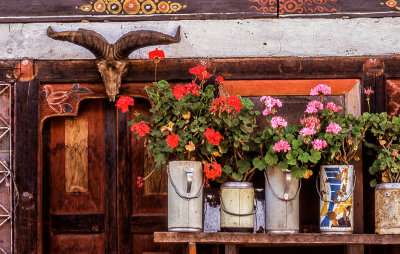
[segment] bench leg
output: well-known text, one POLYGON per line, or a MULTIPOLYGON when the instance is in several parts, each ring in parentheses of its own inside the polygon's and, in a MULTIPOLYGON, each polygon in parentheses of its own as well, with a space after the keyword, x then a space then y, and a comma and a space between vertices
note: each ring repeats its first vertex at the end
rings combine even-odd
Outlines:
POLYGON ((187 253, 190 254, 196 254, 196 243, 190 242, 188 244, 187 253))
POLYGON ((229 244, 225 244, 225 254, 239 254, 239 249, 237 245, 229 244))
POLYGON ((364 254, 364 245, 350 244, 349 243, 346 247, 346 254, 364 254))

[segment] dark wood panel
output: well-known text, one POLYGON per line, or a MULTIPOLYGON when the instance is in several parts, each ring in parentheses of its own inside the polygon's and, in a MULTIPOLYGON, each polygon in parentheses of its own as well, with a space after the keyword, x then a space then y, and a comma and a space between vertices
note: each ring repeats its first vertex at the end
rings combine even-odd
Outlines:
POLYGON ((31 0, 28 4, 21 0, 3 0, 0 12, 0 22, 22 22, 57 21, 79 21, 83 20, 98 21, 110 20, 119 21, 151 20, 202 19, 256 18, 271 17, 277 17, 277 0, 268 0, 268 6, 257 0, 205 0, 201 1, 193 0, 176 0, 168 1, 148 0, 144 1, 140 0, 132 0, 128 1, 118 0, 107 1, 73 0, 66 1, 58 0, 31 0))
POLYGON ((64 254, 70 254, 74 253, 81 254, 95 254, 104 253, 104 234, 76 235, 78 234, 64 234, 60 235, 54 235, 52 239, 52 244, 50 249, 46 249, 49 253, 64 254))
POLYGON ((107 101, 103 101, 103 131, 104 153, 102 157, 104 160, 104 179, 106 179, 105 190, 104 194, 105 198, 104 206, 105 228, 105 253, 113 253, 117 248, 117 216, 116 207, 117 195, 116 191, 117 177, 117 146, 116 123, 116 116, 117 110, 111 102, 107 101))
POLYGON ((56 234, 96 234, 104 232, 104 214, 56 214, 58 215, 52 214, 51 217, 51 231, 56 234))
POLYGON ((320 18, 347 16, 351 17, 362 16, 373 17, 396 16, 400 16, 400 5, 395 1, 360 0, 290 0, 279 0, 279 13, 280 17, 291 17, 295 16, 302 17, 322 17, 320 18))
POLYGON ((118 109, 117 120, 117 140, 118 144, 117 165, 117 213, 118 233, 118 247, 119 253, 129 253, 131 250, 130 223, 131 205, 132 195, 131 191, 132 187, 132 178, 130 152, 130 130, 128 126, 129 114, 120 112, 122 111, 118 109))
MULTIPOLYGON (((260 79, 291 79, 314 78, 360 78, 367 74, 370 75, 381 72, 388 77, 397 77, 400 72, 400 56, 382 56, 378 57, 337 57, 315 58, 296 58, 292 57, 284 58, 223 58, 209 59, 204 62, 204 59, 166 59, 158 65, 157 76, 160 80, 162 79, 170 81, 186 81, 191 79, 193 76, 187 71, 193 67, 200 64, 204 65, 210 73, 217 75, 222 75, 226 80, 260 79)), ((36 77, 44 83, 82 82, 101 83, 101 78, 96 66, 95 60, 78 60, 52 61, 35 61, 35 69, 36 77)), ((149 60, 130 60, 129 69, 126 76, 123 77, 123 83, 130 82, 153 82, 154 78, 154 63, 149 60)), ((121 94, 126 89, 122 83, 121 94)))
POLYGON ((37 233, 38 197, 37 173, 38 159, 38 146, 39 114, 38 110, 39 102, 39 80, 33 80, 29 82, 16 82, 14 90, 15 91, 14 114, 15 123, 19 123, 14 132, 14 151, 19 151, 14 153, 15 159, 14 170, 16 185, 20 195, 19 201, 14 211, 15 249, 15 253, 36 253, 38 248, 37 243, 38 237, 37 233))
POLYGON ((154 215, 149 214, 151 215, 143 214, 145 215, 139 215, 131 216, 130 223, 131 227, 130 229, 131 233, 138 234, 146 234, 153 233, 156 231, 166 231, 168 230, 167 225, 168 219, 166 214, 154 215))

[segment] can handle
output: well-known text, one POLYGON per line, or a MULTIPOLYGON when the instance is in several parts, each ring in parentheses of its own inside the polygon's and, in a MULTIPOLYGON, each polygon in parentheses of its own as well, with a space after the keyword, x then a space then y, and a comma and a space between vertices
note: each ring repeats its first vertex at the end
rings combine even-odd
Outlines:
POLYGON ((347 201, 347 200, 353 193, 355 188, 356 180, 355 170, 353 170, 353 185, 351 191, 349 195, 347 195, 346 199, 345 199, 341 201, 325 200, 322 195, 318 186, 318 180, 320 177, 320 171, 318 174, 316 181, 316 189, 319 195, 321 201, 325 202, 334 203, 341 203, 347 201))
POLYGON ((201 186, 196 194, 197 195, 191 196, 190 194, 192 185, 193 177, 193 173, 194 169, 192 168, 186 168, 185 167, 184 172, 186 172, 187 182, 187 193, 188 194, 184 195, 181 193, 180 193, 172 179, 171 175, 170 174, 169 165, 167 165, 167 170, 168 178, 177 195, 182 198, 188 199, 188 200, 192 199, 199 198, 202 192, 204 185, 204 179, 203 177, 201 186))
POLYGON ((292 201, 296 199, 298 197, 300 189, 301 189, 301 180, 300 178, 298 188, 294 197, 290 198, 289 197, 289 191, 292 178, 290 170, 285 169, 285 170, 282 171, 285 173, 285 186, 283 198, 279 197, 278 196, 274 190, 272 188, 270 184, 267 172, 264 170, 265 179, 266 179, 267 186, 271 191, 274 197, 282 201, 292 201))
MULTIPOLYGON (((222 195, 220 195, 220 198, 221 208, 223 211, 224 212, 230 215, 237 216, 247 216, 254 215, 257 207, 258 206, 254 205, 254 211, 249 213, 242 214, 231 212, 226 210, 224 204, 223 205, 222 195)), ((254 204, 254 201, 253 202, 254 204)))

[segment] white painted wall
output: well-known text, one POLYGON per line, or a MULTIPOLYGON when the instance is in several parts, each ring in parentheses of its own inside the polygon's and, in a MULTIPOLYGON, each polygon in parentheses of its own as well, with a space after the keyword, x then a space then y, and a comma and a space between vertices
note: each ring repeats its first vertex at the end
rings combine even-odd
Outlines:
MULTIPOLYGON (((381 55, 389 55, 400 54, 400 18, 359 18, 355 19, 265 19, 243 20, 200 20, 145 22, 130 22, 82 23, 62 23, 0 24, 0 59, 12 59, 26 57, 36 59, 94 59, 93 55, 87 50, 67 42, 57 41, 46 37, 46 29, 50 24, 55 31, 74 30, 81 28, 92 29, 101 34, 113 44, 121 35, 132 30, 146 29, 159 31, 173 35, 180 24, 182 28, 182 41, 178 44, 158 47, 166 51, 167 58, 250 57, 282 57, 286 56, 303 57, 346 56, 381 55)), ((132 53, 131 58, 147 58, 147 53, 155 47, 141 49, 132 53)))

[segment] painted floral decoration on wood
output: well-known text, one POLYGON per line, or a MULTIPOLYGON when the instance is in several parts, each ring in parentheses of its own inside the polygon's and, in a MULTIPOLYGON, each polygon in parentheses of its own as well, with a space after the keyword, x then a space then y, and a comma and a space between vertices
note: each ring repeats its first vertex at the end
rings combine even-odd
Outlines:
POLYGON ((141 15, 156 14, 166 14, 180 11, 183 8, 187 7, 178 2, 151 0, 92 0, 89 4, 85 4, 80 6, 76 6, 76 9, 80 9, 81 11, 88 12, 98 13, 113 14, 141 15))
POLYGON ((79 96, 85 94, 90 94, 92 93, 89 89, 84 87, 80 87, 78 83, 75 83, 71 88, 69 91, 54 91, 54 89, 52 85, 46 85, 44 86, 44 90, 41 91, 41 94, 44 94, 49 107, 58 114, 65 113, 71 113, 73 108, 71 104, 66 102, 69 98, 72 98, 77 101, 79 100, 79 96))

